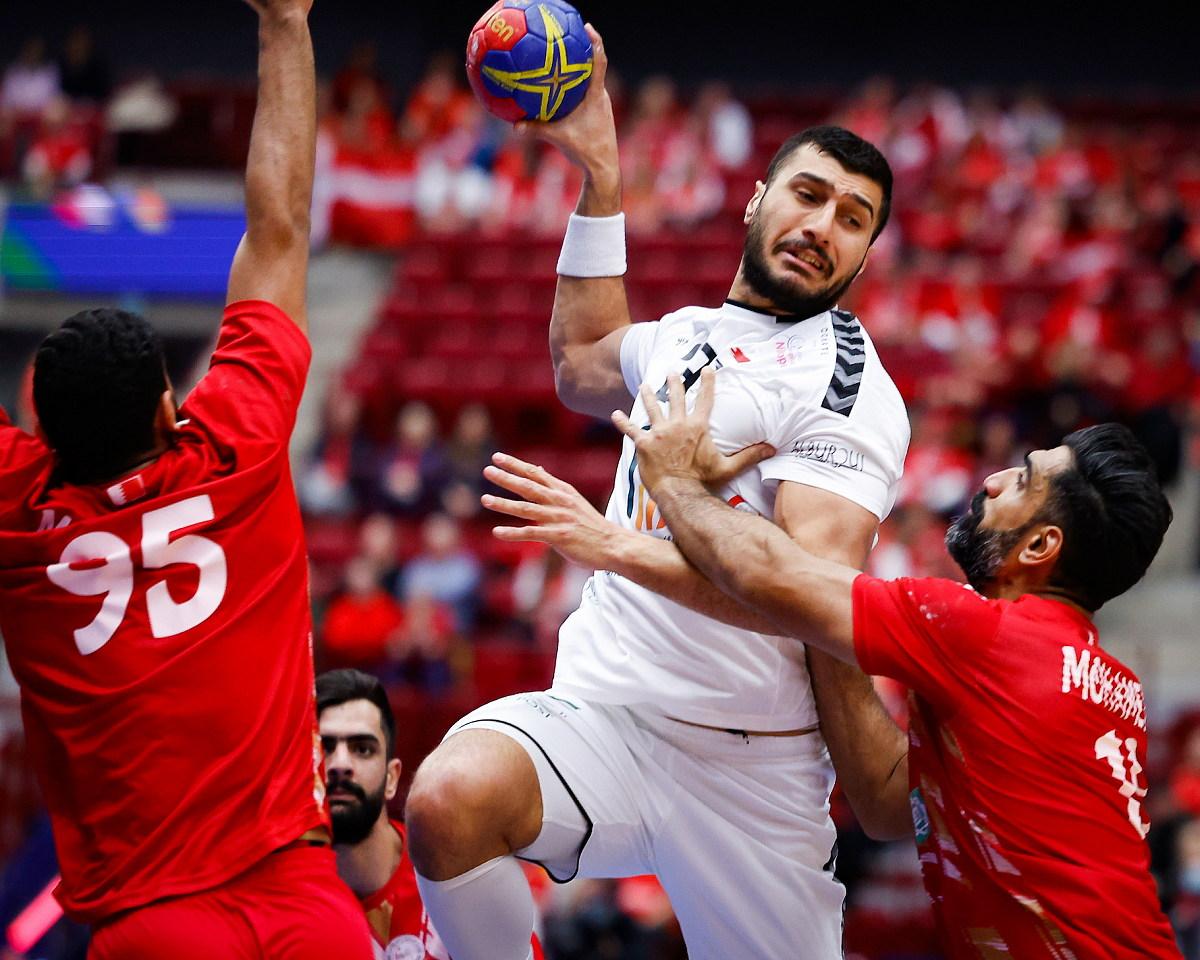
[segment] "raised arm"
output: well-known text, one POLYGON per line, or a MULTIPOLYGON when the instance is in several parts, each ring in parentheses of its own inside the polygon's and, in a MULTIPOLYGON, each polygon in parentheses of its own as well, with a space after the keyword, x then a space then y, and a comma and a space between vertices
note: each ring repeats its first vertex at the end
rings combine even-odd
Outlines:
MULTIPOLYGON (((587 276, 564 275, 560 271, 551 318, 549 340, 558 396, 569 409, 604 417, 615 407, 627 407, 631 398, 621 370, 620 344, 631 321, 622 275, 595 276, 586 270, 587 276)), ((605 87, 607 60, 601 36, 588 24, 587 30, 593 44, 594 67, 587 94, 577 108, 564 119, 544 123, 532 121, 517 124, 518 134, 536 136, 555 146, 583 172, 583 184, 575 215, 585 218, 609 218, 621 214, 621 183, 616 130, 611 100, 605 87)), ((618 225, 588 221, 573 223, 569 229, 570 242, 577 251, 574 238, 595 239, 597 228, 606 235, 618 225)))
POLYGON ((293 319, 303 332, 307 330, 306 299, 310 212, 315 159, 316 108, 314 59, 307 19, 313 0, 245 0, 259 16, 259 81, 257 106, 251 136, 245 181, 247 229, 235 255, 229 278, 227 302, 254 299, 269 301, 293 319))

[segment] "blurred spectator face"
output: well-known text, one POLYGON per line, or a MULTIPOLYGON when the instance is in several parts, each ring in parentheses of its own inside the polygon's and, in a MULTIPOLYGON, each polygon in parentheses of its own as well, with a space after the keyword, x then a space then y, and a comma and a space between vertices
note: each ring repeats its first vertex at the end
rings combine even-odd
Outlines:
POLYGON ((802 316, 813 316, 835 304, 863 267, 883 197, 881 186, 864 175, 850 173, 835 159, 820 152, 813 144, 804 144, 777 171, 769 187, 760 181, 746 211, 747 232, 742 265, 743 277, 752 290, 782 310, 802 316))
POLYGON ((437 427, 436 420, 431 409, 423 403, 415 402, 407 405, 401 410, 397 422, 397 436, 403 447, 415 450, 424 450, 432 445, 436 437, 437 427))
POLYGON ((1178 879, 1181 889, 1192 895, 1200 895, 1200 820, 1194 820, 1185 824, 1180 828, 1177 838, 1178 868, 1179 874, 1178 879))
POLYGON ((447 557, 454 553, 460 543, 460 535, 458 524, 450 517, 440 514, 435 514, 428 519, 423 528, 423 536, 426 552, 436 558, 442 558, 447 557))
POLYGON ((397 540, 395 523, 388 515, 376 513, 371 515, 364 520, 359 535, 360 556, 374 565, 377 570, 386 570, 396 565, 397 553, 397 540))
POLYGON ((347 116, 350 121, 361 120, 370 116, 380 107, 380 100, 377 86, 370 78, 362 78, 353 85, 347 102, 347 116))
POLYGON ((365 557, 356 557, 347 565, 345 575, 345 584, 347 593, 358 599, 366 599, 373 595, 379 588, 375 565, 365 557))
POLYGON ((456 424, 455 431, 455 439, 459 444, 474 446, 488 443, 491 437, 491 421, 490 416, 486 408, 479 404, 470 404, 462 410, 456 424))
POLYGON ((35 67, 44 62, 46 55, 45 41, 40 37, 30 37, 22 46, 16 62, 28 67, 35 67))
POLYGON ((53 135, 61 132, 66 127, 70 117, 70 102, 64 97, 59 96, 54 98, 46 107, 42 116, 42 122, 43 130, 46 135, 53 135))
POLYGON ((91 56, 93 48, 92 36, 87 27, 81 25, 73 29, 67 39, 64 46, 64 58, 69 65, 76 66, 81 66, 87 63, 91 56))
POLYGON ((319 731, 325 760, 326 784, 335 844, 357 844, 365 839, 382 814, 386 802, 396 793, 401 763, 387 758, 386 739, 379 708, 366 699, 357 699, 326 708, 318 717, 319 731))
POLYGON ((352 392, 336 389, 328 397, 326 410, 327 430, 330 435, 337 436, 346 436, 353 433, 357 425, 360 409, 358 398, 352 392))

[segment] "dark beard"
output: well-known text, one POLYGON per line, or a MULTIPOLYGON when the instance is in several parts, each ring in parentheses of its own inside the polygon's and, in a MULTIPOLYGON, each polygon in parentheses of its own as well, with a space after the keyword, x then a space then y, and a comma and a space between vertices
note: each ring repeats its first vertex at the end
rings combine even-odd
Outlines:
POLYGON ((335 786, 339 790, 354 793, 355 801, 347 806, 331 807, 331 817, 333 832, 333 843, 338 844, 355 845, 365 840, 378 820, 385 803, 386 780, 375 793, 367 794, 359 784, 348 781, 341 781, 328 787, 331 791, 335 786))
POLYGON ((987 496, 986 491, 980 491, 972 500, 970 508, 967 513, 955 519, 946 532, 945 545, 952 558, 962 570, 969 584, 982 595, 993 581, 1011 550, 1024 535, 1031 523, 1015 530, 999 531, 980 530, 979 525, 983 518, 983 505, 987 496))
MULTIPOLYGON (((835 306, 842 295, 857 276, 857 270, 842 282, 817 293, 807 293, 801 288, 780 279, 771 273, 767 258, 765 233, 757 212, 748 227, 744 243, 742 275, 748 286, 757 294, 766 299, 781 312, 807 318, 823 313, 835 306)), ((825 261, 824 252, 814 245, 803 241, 779 244, 774 252, 785 250, 795 253, 805 250, 812 251, 825 261)))

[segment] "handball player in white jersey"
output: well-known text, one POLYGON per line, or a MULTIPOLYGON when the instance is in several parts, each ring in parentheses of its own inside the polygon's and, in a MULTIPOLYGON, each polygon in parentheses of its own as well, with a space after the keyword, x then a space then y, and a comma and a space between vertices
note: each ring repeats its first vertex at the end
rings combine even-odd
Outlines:
MULTIPOLYGON (((553 688, 487 704, 459 721, 418 771, 406 806, 410 846, 424 903, 455 960, 526 960, 535 910, 517 858, 541 863, 554 879, 657 874, 671 898, 692 960, 833 960, 841 957, 843 887, 834 879, 835 835, 828 804, 836 764, 848 797, 868 833, 887 838, 912 831, 895 792, 907 792, 906 745, 861 673, 812 651, 807 658, 764 620, 718 591, 679 553, 639 479, 632 443, 625 442, 607 518, 645 535, 639 557, 649 589, 602 569, 588 582, 580 607, 563 625, 553 688), (876 728, 893 749, 860 751, 849 733, 876 728)), ((665 401, 667 374, 682 374, 692 404, 702 369, 717 369, 712 432, 719 448, 708 478, 729 502, 773 519, 809 551, 861 569, 880 523, 893 504, 910 433, 903 403, 858 319, 836 308, 838 298, 858 275, 888 214, 892 174, 878 150, 840 127, 813 128, 786 141, 747 204, 745 253, 723 306, 686 306, 656 322, 632 324, 623 287, 625 251, 617 144, 600 37, 589 27, 597 55, 589 95, 569 118, 518 130, 551 141, 584 171, 584 186, 565 238, 549 335, 559 396, 570 408, 603 417, 621 407, 640 425, 649 422, 637 391, 643 381, 665 401)), ((488 474, 521 494, 519 474, 538 470, 503 457, 488 474)), ((591 530, 577 523, 581 546, 591 530)))

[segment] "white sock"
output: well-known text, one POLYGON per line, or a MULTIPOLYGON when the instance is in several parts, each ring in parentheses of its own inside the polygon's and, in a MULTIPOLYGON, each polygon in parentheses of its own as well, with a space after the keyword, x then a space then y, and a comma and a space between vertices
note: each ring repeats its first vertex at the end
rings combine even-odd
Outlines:
POLYGON ((421 898, 437 932, 454 960, 532 960, 531 938, 535 920, 535 909, 532 895, 520 864, 511 856, 503 856, 486 862, 459 876, 443 881, 432 881, 418 874, 416 879, 421 898))

